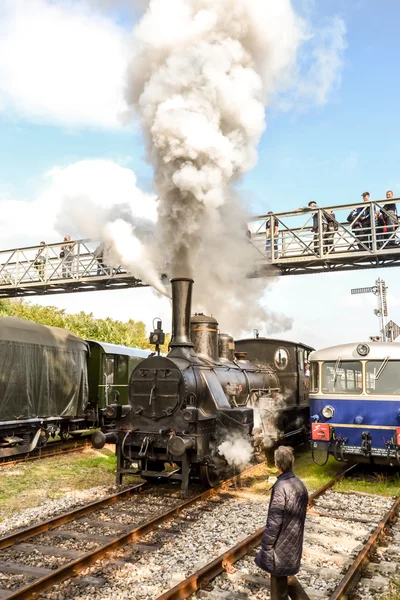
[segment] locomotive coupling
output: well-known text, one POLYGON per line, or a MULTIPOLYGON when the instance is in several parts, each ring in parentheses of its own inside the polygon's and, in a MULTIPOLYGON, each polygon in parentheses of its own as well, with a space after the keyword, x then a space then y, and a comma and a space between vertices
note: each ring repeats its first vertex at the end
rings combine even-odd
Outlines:
POLYGON ((181 436, 174 436, 168 440, 167 451, 174 456, 179 456, 183 455, 186 451, 191 449, 194 447, 195 443, 193 439, 180 437, 181 436))
POLYGON ((106 434, 100 431, 96 431, 92 436, 91 441, 94 448, 99 449, 103 448, 106 443, 113 444, 117 444, 117 437, 116 433, 110 432, 106 434))

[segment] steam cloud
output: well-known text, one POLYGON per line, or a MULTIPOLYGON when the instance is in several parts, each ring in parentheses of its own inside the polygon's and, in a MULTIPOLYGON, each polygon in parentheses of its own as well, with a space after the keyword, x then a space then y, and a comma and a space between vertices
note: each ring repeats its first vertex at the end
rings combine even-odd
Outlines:
POLYGON ((272 93, 284 82, 294 65, 297 48, 302 36, 301 26, 288 0, 269 2, 261 0, 152 0, 135 31, 134 55, 129 71, 126 98, 133 112, 138 115, 147 141, 148 154, 154 167, 154 186, 159 198, 156 234, 159 245, 166 252, 171 276, 192 276, 195 280, 195 304, 208 312, 219 314, 223 306, 223 327, 239 333, 237 323, 244 329, 261 324, 271 333, 291 327, 290 320, 266 313, 260 302, 266 281, 248 278, 259 255, 246 236, 247 213, 242 200, 232 187, 257 161, 257 145, 265 129, 264 110, 272 93))
POLYGON ((218 446, 218 451, 226 460, 229 465, 236 467, 242 470, 249 465, 253 454, 253 448, 251 443, 246 439, 239 436, 235 436, 227 439, 218 446))

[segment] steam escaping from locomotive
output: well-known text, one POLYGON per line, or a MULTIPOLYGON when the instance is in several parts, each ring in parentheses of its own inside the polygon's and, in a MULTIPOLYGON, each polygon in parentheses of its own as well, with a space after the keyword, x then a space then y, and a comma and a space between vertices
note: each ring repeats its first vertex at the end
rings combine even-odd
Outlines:
POLYGON ((145 14, 135 30, 134 56, 129 70, 126 97, 128 104, 139 117, 147 143, 148 154, 154 168, 154 186, 159 198, 158 208, 157 239, 164 253, 172 276, 196 277, 195 302, 209 313, 215 313, 217 307, 224 306, 224 327, 237 330, 238 322, 244 330, 250 325, 245 316, 251 314, 251 327, 260 321, 272 332, 290 328, 290 320, 267 313, 260 303, 266 282, 255 278, 246 281, 246 294, 243 294, 243 281, 252 272, 259 254, 247 239, 247 216, 244 204, 233 187, 257 162, 257 145, 265 129, 264 109, 272 94, 287 76, 295 62, 296 51, 301 38, 301 27, 288 0, 273 3, 262 0, 151 0, 145 14))
POLYGON ((218 447, 219 454, 224 457, 229 465, 242 470, 250 465, 253 455, 253 445, 249 440, 241 436, 231 436, 220 444, 218 447))

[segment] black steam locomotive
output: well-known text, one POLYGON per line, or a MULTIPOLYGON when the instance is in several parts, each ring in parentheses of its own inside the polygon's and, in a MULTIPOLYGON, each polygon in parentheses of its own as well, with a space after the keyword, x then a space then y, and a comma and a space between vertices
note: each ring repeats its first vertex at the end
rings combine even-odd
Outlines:
MULTIPOLYGON (((248 361, 245 352, 235 354, 234 339, 224 334, 218 335, 218 322, 213 318, 199 314, 191 318, 191 299, 193 280, 184 278, 171 280, 173 309, 172 334, 169 354, 165 357, 154 355, 142 361, 131 374, 129 386, 129 405, 112 404, 107 407, 107 417, 114 420, 114 427, 106 432, 97 431, 92 438, 94 447, 101 448, 107 442, 116 444, 117 466, 117 483, 121 483, 124 474, 138 474, 150 481, 159 481, 163 478, 181 480, 183 493, 188 491, 189 478, 198 478, 207 486, 215 486, 226 473, 227 461, 218 450, 226 440, 253 440, 255 407, 270 415, 274 423, 285 427, 288 434, 305 431, 308 420, 308 394, 305 402, 286 411, 281 396, 281 386, 275 368, 257 358, 257 354, 265 354, 266 340, 253 339, 254 346, 263 350, 253 352, 253 362, 248 361)), ((284 368, 289 367, 291 352, 284 348, 280 348, 279 358, 285 351, 284 368)), ((160 329, 152 334, 153 342, 158 343, 163 333, 160 329)), ((311 349, 301 345, 302 353, 311 349)), ((299 366, 296 355, 294 362, 297 370, 299 366)), ((300 386, 300 377, 295 384, 300 386)))

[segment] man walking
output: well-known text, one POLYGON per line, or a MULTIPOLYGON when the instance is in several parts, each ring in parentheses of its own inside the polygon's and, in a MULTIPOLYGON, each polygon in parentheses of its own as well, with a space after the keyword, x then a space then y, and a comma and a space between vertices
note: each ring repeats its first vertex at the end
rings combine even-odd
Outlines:
POLYGON ((302 552, 304 527, 308 500, 308 492, 304 485, 293 473, 294 458, 292 448, 281 446, 274 452, 275 464, 280 474, 272 489, 266 526, 262 539, 261 548, 255 559, 257 566, 271 574, 271 600, 277 600, 300 599, 297 589, 288 586, 288 577, 299 573, 302 552))

